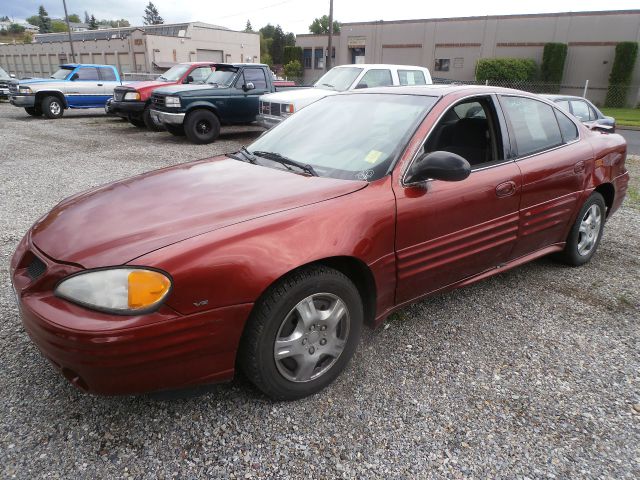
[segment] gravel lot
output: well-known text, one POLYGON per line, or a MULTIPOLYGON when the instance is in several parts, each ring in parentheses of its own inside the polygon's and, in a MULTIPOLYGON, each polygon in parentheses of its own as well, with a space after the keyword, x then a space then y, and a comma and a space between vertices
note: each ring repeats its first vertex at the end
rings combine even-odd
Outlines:
MULTIPOLYGON (((475 285, 405 308, 376 331, 366 330, 353 363, 334 385, 314 397, 292 403, 274 403, 262 397, 242 377, 229 384, 152 396, 105 398, 87 395, 73 388, 43 359, 22 329, 11 290, 7 265, 17 243, 29 226, 61 199, 80 190, 137 173, 238 148, 259 134, 257 129, 228 130, 214 145, 195 146, 164 133, 148 133, 96 112, 74 112, 55 122, 30 117, 5 103, 0 104, 0 237, 0 478, 353 478, 640 478, 640 201, 629 201, 607 224, 601 248, 590 264, 575 270, 543 259, 475 285)), ((640 158, 629 162, 637 179, 640 175, 640 158)))

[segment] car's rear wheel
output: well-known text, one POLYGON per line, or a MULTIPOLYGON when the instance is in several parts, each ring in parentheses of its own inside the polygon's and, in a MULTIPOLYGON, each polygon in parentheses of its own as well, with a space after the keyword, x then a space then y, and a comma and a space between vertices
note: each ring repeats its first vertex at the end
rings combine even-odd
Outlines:
POLYGON ((606 205, 604 199, 600 193, 594 191, 583 205, 569 234, 564 250, 558 255, 558 259, 567 264, 575 266, 579 266, 588 262, 595 253, 601 239, 604 227, 606 215, 606 205))
POLYGON ((183 126, 181 125, 165 125, 166 130, 171 134, 175 136, 185 136, 185 131, 183 126))
POLYGON ((313 394, 330 384, 344 369, 356 350, 363 321, 362 301, 354 284, 342 273, 324 266, 315 266, 296 271, 284 277, 270 288, 256 304, 246 327, 240 346, 239 361, 243 371, 250 381, 266 394, 274 399, 293 400, 313 394))
POLYGON ((184 124, 186 136, 192 143, 201 144, 206 144, 214 142, 218 137, 220 133, 220 123, 218 118, 215 114, 208 110, 201 109, 193 112, 187 116, 184 124))
POLYGON ((41 107, 25 107, 25 112, 31 116, 37 117, 42 116, 42 110, 39 108, 41 107))
POLYGON ((144 110, 142 115, 142 119, 146 127, 151 131, 160 131, 163 129, 162 124, 156 123, 150 113, 150 106, 147 106, 144 110))
POLYGON ((62 117, 64 113, 64 106, 62 102, 59 97, 55 96, 47 96, 42 100, 41 105, 41 111, 43 112, 44 116, 50 119, 54 119, 62 117))

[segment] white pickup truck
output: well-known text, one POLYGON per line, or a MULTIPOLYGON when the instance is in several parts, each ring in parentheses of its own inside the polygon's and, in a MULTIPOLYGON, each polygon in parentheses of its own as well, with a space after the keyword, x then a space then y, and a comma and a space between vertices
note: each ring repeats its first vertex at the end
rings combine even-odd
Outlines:
POLYGON ((268 129, 276 125, 293 113, 322 98, 341 92, 356 89, 386 86, 409 85, 422 85, 433 84, 428 68, 416 66, 377 64, 338 65, 325 74, 311 88, 301 88, 263 95, 260 99, 257 121, 260 126, 268 129))

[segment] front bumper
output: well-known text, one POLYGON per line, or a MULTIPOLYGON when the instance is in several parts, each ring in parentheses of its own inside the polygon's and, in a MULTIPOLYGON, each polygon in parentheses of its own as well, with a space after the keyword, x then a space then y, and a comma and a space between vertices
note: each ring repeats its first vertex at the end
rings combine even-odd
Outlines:
POLYGON ((150 114, 153 120, 157 123, 173 125, 181 125, 184 123, 185 113, 173 113, 167 112, 151 109, 150 114))
POLYGON ((8 98, 11 104, 17 107, 35 107, 35 95, 13 95, 8 98))
POLYGON ((10 93, 8 88, 2 87, 0 87, 0 97, 8 97, 10 93))
POLYGON ((253 304, 230 306, 182 316, 165 304, 156 312, 135 316, 118 316, 87 309, 54 296, 53 289, 57 281, 79 268, 55 263, 39 252, 27 239, 23 239, 12 260, 11 274, 24 328, 43 355, 75 386, 88 392, 107 395, 132 394, 185 387, 198 384, 230 380, 233 376, 236 352, 244 325, 253 304), (35 280, 31 279, 26 266, 35 256, 47 266, 45 272, 35 280))
POLYGON ((122 114, 126 116, 130 115, 133 116, 138 116, 142 114, 147 105, 147 102, 141 101, 118 101, 112 100, 111 105, 111 109, 114 114, 118 115, 122 114))
POLYGON ((266 129, 269 129, 277 125, 284 120, 284 118, 275 116, 259 114, 256 118, 258 125, 266 129))

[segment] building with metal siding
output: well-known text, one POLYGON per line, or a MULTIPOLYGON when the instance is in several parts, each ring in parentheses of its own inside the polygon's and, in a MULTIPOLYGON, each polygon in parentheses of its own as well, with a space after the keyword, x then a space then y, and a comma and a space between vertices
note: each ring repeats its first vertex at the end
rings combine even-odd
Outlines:
MULTIPOLYGON (((121 73, 157 73, 165 70, 176 63, 191 61, 260 62, 260 43, 258 34, 234 31, 223 27, 197 22, 189 23, 119 28, 74 32, 72 36, 77 62, 115 65, 121 73)), ((59 64, 72 61, 67 32, 36 35, 33 43, 0 45, 0 67, 20 77, 47 77, 56 70, 59 64)))
MULTIPOLYGON (((589 79, 591 97, 598 103, 603 102, 617 43, 624 41, 640 41, 640 10, 587 12, 406 20, 344 23, 339 34, 334 36, 335 58, 334 65, 357 63, 385 63, 418 65, 429 68, 433 77, 461 81, 474 81, 476 62, 482 58, 507 57, 532 58, 540 65, 544 46, 546 42, 559 42, 568 44, 568 52, 563 79, 563 93, 579 94, 589 79)), ((304 49, 305 69, 305 82, 312 82, 323 73, 324 62, 315 62, 316 50, 326 50, 328 36, 304 34, 297 36, 296 44, 304 49)), ((640 62, 638 58, 633 75, 633 95, 640 95, 640 62)))

